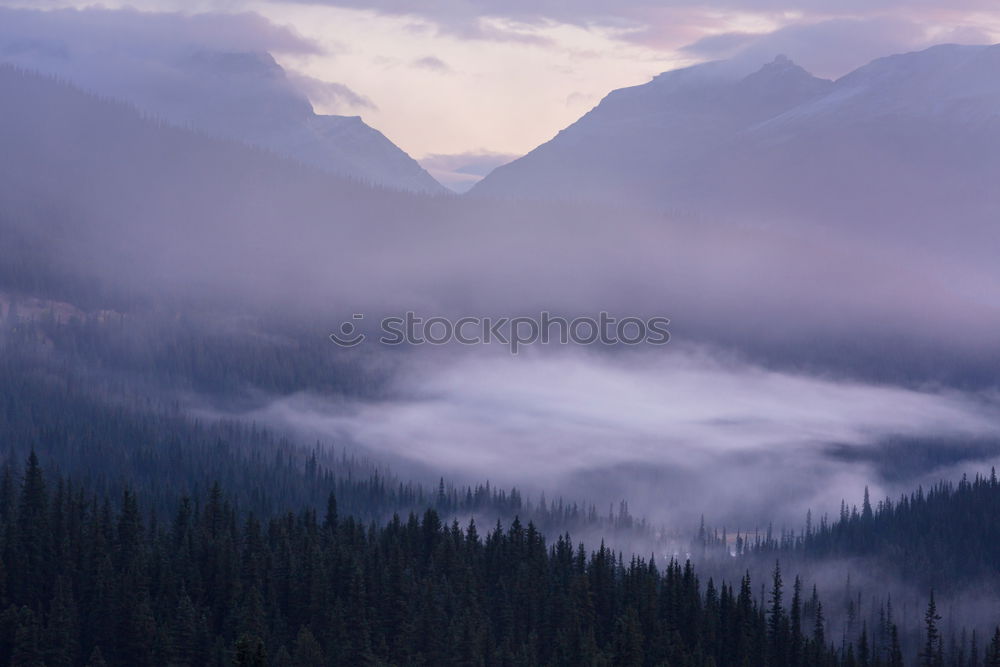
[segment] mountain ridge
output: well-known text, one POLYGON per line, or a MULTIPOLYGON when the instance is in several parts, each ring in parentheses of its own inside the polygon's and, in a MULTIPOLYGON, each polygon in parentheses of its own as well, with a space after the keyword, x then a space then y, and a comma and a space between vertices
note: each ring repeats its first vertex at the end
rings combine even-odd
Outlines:
POLYGON ((598 106, 534 151, 485 177, 469 194, 507 199, 598 201, 696 211, 723 220, 768 225, 826 224, 892 238, 902 233, 935 243, 964 244, 964 250, 997 249, 1000 239, 991 222, 1000 210, 1000 200, 989 184, 1000 180, 1000 89, 994 73, 1000 69, 1000 46, 939 45, 926 50, 880 58, 834 81, 818 79, 783 57, 746 76, 739 76, 739 63, 720 61, 663 73, 644 85, 612 91, 598 106))
POLYGON ((641 170, 669 167, 679 169, 710 147, 723 145, 739 132, 824 92, 832 82, 814 77, 783 56, 744 77, 730 62, 716 61, 663 73, 644 84, 612 91, 597 106, 552 139, 521 158, 495 170, 470 191, 474 195, 518 196, 517 186, 527 188, 530 197, 546 198, 545 181, 535 174, 518 178, 515 173, 538 160, 549 170, 558 170, 561 166, 551 161, 562 148, 580 149, 565 161, 573 165, 595 166, 600 176, 585 181, 579 189, 601 195, 601 178, 614 182, 624 177, 633 183, 644 178, 627 172, 636 164, 641 170), (784 81, 790 83, 782 90, 773 90, 784 81))
POLYGON ((72 69, 63 73, 54 64, 50 69, 33 62, 21 63, 15 57, 5 58, 9 64, 46 75, 53 74, 87 91, 130 104, 142 112, 173 125, 256 146, 333 174, 378 186, 426 194, 444 194, 449 192, 411 157, 379 131, 365 123, 360 116, 317 115, 309 98, 269 52, 233 52, 199 51, 182 57, 134 66, 136 70, 117 77, 100 77, 99 70, 76 76, 72 69))

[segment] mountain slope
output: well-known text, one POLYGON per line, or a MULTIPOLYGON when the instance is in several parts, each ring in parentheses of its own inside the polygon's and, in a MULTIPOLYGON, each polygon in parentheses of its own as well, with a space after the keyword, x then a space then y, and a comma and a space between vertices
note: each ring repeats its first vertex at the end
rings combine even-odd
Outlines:
POLYGON ((965 242, 962 252, 977 252, 985 247, 995 248, 998 240, 994 222, 1000 209, 1000 198, 994 185, 1000 177, 1000 83, 995 76, 1000 67, 1000 47, 946 46, 880 59, 838 80, 828 94, 779 115, 744 133, 732 151, 728 179, 737 186, 730 190, 733 204, 778 217, 814 220, 893 238, 908 237, 927 244, 965 242))
POLYGON ((684 338, 747 347, 782 360, 802 358, 843 369, 851 358, 862 372, 886 373, 916 356, 924 370, 943 354, 920 344, 903 353, 896 332, 913 339, 957 341, 963 356, 952 346, 942 367, 961 369, 961 377, 993 377, 996 324, 995 256, 985 268, 937 263, 930 274, 923 254, 872 244, 867 237, 841 238, 824 233, 699 224, 700 217, 644 216, 615 207, 489 201, 475 198, 433 197, 365 186, 242 144, 218 140, 145 118, 126 105, 101 99, 50 79, 0 66, 0 287, 8 291, 70 303, 81 309, 129 311, 148 304, 168 310, 201 307, 323 319, 316 332, 363 308, 374 331, 378 317, 418 309, 453 314, 555 310, 574 315, 596 312, 607 303, 620 303, 647 317, 665 312, 683 326, 684 338), (845 337, 857 341, 848 353, 839 342, 845 337), (885 354, 885 338, 892 334, 892 355, 885 354))
POLYGON ((659 198, 682 195, 699 186, 691 178, 691 165, 728 145, 739 132, 805 102, 817 98, 829 89, 832 83, 812 76, 785 58, 781 57, 745 78, 727 63, 716 62, 661 74, 647 84, 614 91, 584 117, 524 157, 494 171, 474 188, 473 193, 500 196, 551 198, 595 197, 608 200, 624 197, 641 198, 653 191, 659 198))
POLYGON ((214 135, 258 145, 328 171, 378 185, 415 192, 444 193, 444 188, 414 160, 378 131, 364 123, 359 116, 316 115, 307 98, 292 85, 284 69, 267 53, 210 53, 200 52, 176 65, 176 70, 182 73, 177 90, 148 86, 127 99, 171 121, 206 131, 214 135))
POLYGON ((243 144, 216 139, 142 117, 133 107, 99 98, 56 80, 0 65, 0 203, 0 232, 4 241, 0 250, 0 269, 9 274, 8 287, 30 291, 40 285, 57 298, 80 298, 47 288, 83 289, 83 278, 129 291, 191 294, 217 297, 237 291, 244 297, 306 300, 308 290, 336 289, 350 249, 393 230, 396 223, 410 225, 415 219, 429 219, 448 200, 364 185, 243 144))
POLYGON ((745 78, 726 76, 726 63, 715 63, 664 74, 645 85, 613 92, 595 109, 537 150, 488 176, 472 192, 511 198, 587 199, 688 209, 735 221, 759 225, 817 223, 888 240, 906 240, 937 249, 951 243, 955 252, 988 254, 998 247, 1000 236, 993 222, 1000 211, 1000 193, 993 185, 1000 180, 1000 48, 947 45, 878 60, 834 82, 820 81, 782 58, 745 78))
POLYGON ((16 50, 2 58, 23 67, 50 73, 103 96, 120 99, 153 116, 179 126, 204 132, 216 137, 248 143, 332 173, 379 186, 415 192, 440 194, 447 191, 418 163, 378 131, 364 123, 359 116, 317 115, 301 87, 267 52, 197 52, 182 56, 164 56, 154 61, 139 61, 125 65, 96 58, 84 61, 20 59, 16 50))

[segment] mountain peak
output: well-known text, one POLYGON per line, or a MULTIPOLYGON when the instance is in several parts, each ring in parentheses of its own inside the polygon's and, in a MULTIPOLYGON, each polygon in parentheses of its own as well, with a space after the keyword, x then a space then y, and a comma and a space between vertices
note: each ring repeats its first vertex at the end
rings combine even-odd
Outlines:
POLYGON ((747 77, 748 80, 755 77, 760 78, 771 78, 780 77, 784 78, 793 77, 803 79, 818 79, 802 67, 797 64, 786 55, 779 54, 770 62, 765 64, 758 70, 747 77))
POLYGON ((188 63, 196 67, 203 72, 224 77, 249 76, 284 80, 285 72, 269 52, 263 51, 209 51, 203 50, 194 53, 188 59, 188 63))
POLYGON ((741 83, 745 87, 754 90, 756 94, 768 97, 787 97, 789 105, 793 102, 799 103, 812 97, 825 93, 833 85, 832 81, 816 77, 784 55, 777 55, 774 60, 764 65, 760 69, 744 78, 741 83))

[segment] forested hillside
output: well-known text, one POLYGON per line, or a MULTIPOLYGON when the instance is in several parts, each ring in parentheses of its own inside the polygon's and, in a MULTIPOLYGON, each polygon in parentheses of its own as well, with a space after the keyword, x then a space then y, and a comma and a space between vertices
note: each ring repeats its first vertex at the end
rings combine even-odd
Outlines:
MULTIPOLYGON (((675 563, 661 573, 669 558, 638 560, 616 547, 658 543, 655 532, 641 520, 559 500, 543 504, 492 486, 425 485, 400 478, 383 467, 326 446, 304 446, 263 426, 231 420, 193 420, 171 396, 179 389, 239 397, 246 388, 283 390, 292 372, 321 392, 379 392, 377 379, 370 384, 334 362, 321 373, 306 362, 322 355, 249 337, 226 339, 188 324, 187 335, 124 318, 59 322, 55 310, 32 320, 19 319, 3 330, 0 427, 8 521, 6 569, 6 650, 28 659, 34 650, 48 656, 46 664, 84 664, 98 647, 107 664, 162 664, 169 653, 178 664, 226 664, 261 644, 270 664, 301 664, 303 652, 322 651, 322 664, 359 664, 351 651, 364 651, 370 664, 711 664, 749 664, 753 665, 892 664, 892 655, 912 658, 925 631, 918 627, 896 628, 891 607, 844 627, 839 593, 822 613, 810 585, 787 583, 780 616, 786 633, 779 643, 767 643, 774 580, 761 575, 779 558, 792 578, 801 559, 860 553, 908 564, 927 557, 919 539, 903 528, 951 523, 950 539, 978 522, 990 526, 996 481, 981 479, 855 510, 833 524, 822 520, 799 539, 739 540, 739 552, 754 559, 754 582, 744 581, 738 560, 725 579, 694 588, 693 570, 675 563), (22 543, 15 541, 29 480, 42 474, 21 464, 34 450, 50 470, 43 520, 46 561, 72 553, 73 569, 46 565, 77 576, 46 574, 33 601, 24 591, 22 543), (111 583, 101 607, 84 581, 95 581, 94 559, 105 561, 104 579, 131 581, 119 554, 121 523, 138 522, 145 580, 129 589, 149 592, 137 602, 111 583), (260 603, 250 633, 245 586, 234 579, 215 600, 202 580, 243 571, 248 540, 259 540, 262 563, 271 563, 256 585, 260 603), (333 559, 341 569, 325 578, 322 604, 292 590, 305 576, 280 574, 293 566, 307 569, 333 559), (359 647, 347 627, 351 577, 363 580, 367 639, 359 647), (139 619, 155 632, 118 627, 96 630, 111 605, 140 605, 139 619), (209 560, 176 566, 175 515, 191 513, 191 552, 209 560), (387 595, 383 579, 392 558, 400 559, 410 587, 387 595), (333 497, 342 536, 354 535, 348 543, 336 542, 321 518, 333 497), (62 661, 60 605, 68 605, 71 663, 62 661), (207 513, 228 532, 218 543, 201 544, 207 513), (477 547, 467 532, 472 517, 488 537, 477 547), (413 542, 428 541, 448 555, 431 558, 413 542), (564 534, 589 536, 582 552, 564 534), (98 538, 108 558, 86 552, 98 538), (192 628, 174 628, 178 617, 192 619, 192 628), (575 609, 567 597, 593 605, 575 609), (598 548, 602 534, 613 547, 598 548), (393 520, 414 513, 424 519, 393 520), (521 620, 520 609, 536 610, 521 620), (142 380, 155 370, 157 381, 142 380)), ((935 645, 949 665, 964 667, 987 646, 952 625, 935 645)), ((946 542, 927 545, 953 562, 988 554, 989 527, 976 549, 959 553, 946 542)), ((720 542, 704 535, 705 548, 720 542)))
POLYGON ((32 448, 60 472, 102 494, 117 498, 125 487, 140 490, 145 509, 169 511, 180 496, 202 493, 218 481, 241 508, 264 515, 287 508, 323 508, 330 492, 338 497, 342 513, 366 522, 433 507, 445 517, 476 517, 489 523, 521 516, 553 534, 567 531, 655 543, 653 528, 621 508, 611 513, 575 499, 523 497, 517 488, 499 488, 487 479, 473 485, 435 478, 433 484, 399 476, 384 463, 347 450, 342 442, 309 443, 225 408, 254 403, 254 397, 288 389, 296 376, 303 387, 335 397, 343 395, 378 395, 380 383, 356 367, 322 355, 321 350, 248 335, 226 337, 199 329, 195 323, 169 329, 131 320, 56 322, 51 312, 39 321, 20 320, 0 330, 0 457, 8 463, 21 461, 32 448), (191 398, 219 407, 208 418, 192 415, 191 398))
POLYGON ((690 563, 662 563, 618 555, 602 545, 593 552, 560 536, 550 547, 535 526, 517 521, 480 532, 476 525, 445 524, 433 509, 376 527, 339 514, 335 494, 330 495, 325 513, 290 508, 263 515, 242 511, 218 485, 197 496, 180 498, 170 514, 142 513, 143 498, 128 490, 114 500, 68 480, 45 476, 33 452, 19 481, 6 476, 0 489, 0 537, 3 562, 0 625, 0 660, 19 665, 361 665, 365 664, 562 665, 901 665, 901 656, 893 628, 886 656, 873 651, 866 631, 847 651, 836 651, 823 634, 822 604, 814 597, 805 602, 797 579, 789 600, 776 568, 767 603, 757 602, 749 577, 735 585, 700 582, 690 563))
MULTIPOLYGON (((831 521, 825 516, 813 524, 811 517, 802 530, 773 535, 741 538, 734 546, 738 553, 813 559, 860 558, 870 559, 904 579, 940 590, 957 588, 972 582, 988 582, 991 587, 1000 585, 1000 485, 993 469, 987 476, 977 475, 971 480, 964 476, 958 483, 942 481, 928 489, 919 488, 896 499, 886 498, 873 503, 866 492, 860 507, 843 503, 839 515, 831 521)), ((713 537, 706 540, 721 546, 713 537)))

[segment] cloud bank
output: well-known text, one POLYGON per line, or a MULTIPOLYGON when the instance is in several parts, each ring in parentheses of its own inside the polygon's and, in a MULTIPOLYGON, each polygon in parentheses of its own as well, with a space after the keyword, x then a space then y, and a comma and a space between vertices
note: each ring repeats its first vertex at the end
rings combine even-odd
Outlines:
POLYGON ((845 18, 814 22, 796 23, 771 32, 758 33, 742 32, 728 32, 709 35, 681 48, 682 52, 707 60, 732 59, 746 61, 751 67, 769 60, 778 54, 785 54, 816 76, 835 78, 887 54, 918 50, 940 43, 953 41, 968 44, 990 44, 992 40, 989 34, 979 29, 955 29, 942 33, 929 31, 927 26, 910 19, 883 16, 867 19, 845 18))
POLYGON ((386 400, 333 405, 310 395, 283 398, 255 416, 334 441, 355 443, 370 451, 470 479, 488 475, 493 481, 611 502, 626 498, 633 508, 662 521, 688 523, 703 512, 721 522, 744 526, 772 517, 796 524, 808 509, 835 512, 842 498, 857 499, 869 483, 876 498, 965 458, 970 470, 981 470, 983 460, 1000 456, 1000 442, 990 439, 1000 424, 998 396, 929 389, 911 389, 772 370, 702 348, 674 348, 668 351, 603 354, 579 351, 511 357, 481 353, 410 356, 399 367, 393 392, 386 400), (928 462, 904 480, 886 480, 872 461, 887 441, 940 438, 942 463, 928 462), (848 459, 837 453, 850 446, 872 454, 848 459), (970 441, 981 445, 967 455, 970 441))
POLYGON ((219 93, 219 88, 241 87, 240 95, 277 96, 315 102, 331 110, 344 112, 374 108, 373 102, 343 84, 300 75, 262 77, 258 71, 234 69, 230 61, 224 82, 209 65, 219 64, 219 59, 239 55, 246 58, 253 54, 259 61, 270 60, 270 53, 310 56, 324 54, 324 49, 292 28, 278 25, 255 13, 207 13, 195 14, 142 12, 128 9, 114 10, 95 8, 41 11, 0 8, 0 60, 69 80, 84 88, 145 106, 169 108, 192 104, 193 99, 219 93))

